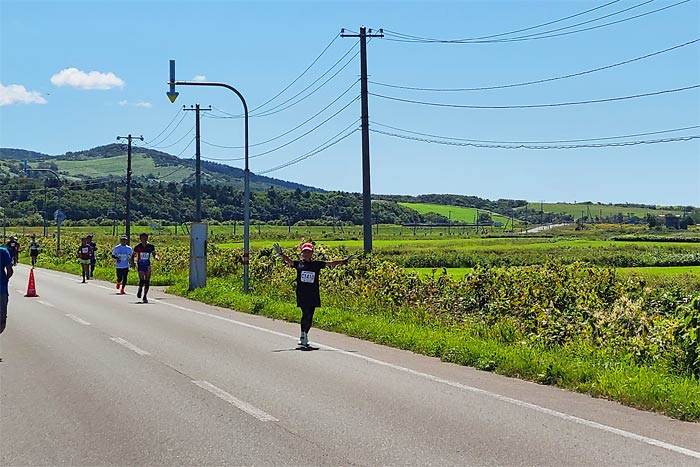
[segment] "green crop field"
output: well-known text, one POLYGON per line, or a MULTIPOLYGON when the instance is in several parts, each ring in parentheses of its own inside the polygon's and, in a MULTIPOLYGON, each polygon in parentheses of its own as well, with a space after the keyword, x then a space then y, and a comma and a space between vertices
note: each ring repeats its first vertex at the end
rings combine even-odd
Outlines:
POLYGON ((545 212, 567 214, 577 219, 583 216, 588 218, 590 210, 590 217, 593 218, 599 217, 606 218, 621 214, 626 217, 631 214, 638 217, 642 218, 649 214, 657 215, 672 214, 682 214, 681 210, 657 209, 641 208, 601 204, 569 203, 543 203, 531 202, 526 209, 538 212, 542 209, 545 212))
POLYGON ((450 218, 453 222, 475 223, 479 213, 486 213, 490 214, 495 222, 500 222, 504 225, 510 222, 510 219, 502 215, 483 210, 479 210, 472 208, 422 203, 399 203, 400 205, 414 210, 422 214, 431 213, 435 213, 450 218))
MULTIPOLYGON (((59 160, 55 161, 59 171, 64 174, 85 177, 121 176, 126 175, 127 155, 100 159, 72 160, 59 160)), ((134 173, 146 175, 151 174, 166 181, 180 181, 193 173, 193 169, 182 167, 176 171, 177 167, 165 166, 156 166, 152 159, 141 154, 134 154, 132 158, 132 169, 134 173)), ((35 167, 36 164, 29 164, 35 167)))

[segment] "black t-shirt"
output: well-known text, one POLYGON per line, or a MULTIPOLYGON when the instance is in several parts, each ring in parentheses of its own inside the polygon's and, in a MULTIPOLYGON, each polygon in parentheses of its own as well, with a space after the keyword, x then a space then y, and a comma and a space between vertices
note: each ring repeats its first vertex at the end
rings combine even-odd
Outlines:
POLYGON ((39 245, 37 242, 33 241, 29 244, 29 249, 31 257, 32 256, 37 256, 39 253, 39 245))
POLYGON ((322 261, 294 261, 293 265, 297 272, 296 283, 296 290, 297 306, 302 307, 321 307, 320 299, 319 278, 320 270, 326 267, 326 262, 322 261))

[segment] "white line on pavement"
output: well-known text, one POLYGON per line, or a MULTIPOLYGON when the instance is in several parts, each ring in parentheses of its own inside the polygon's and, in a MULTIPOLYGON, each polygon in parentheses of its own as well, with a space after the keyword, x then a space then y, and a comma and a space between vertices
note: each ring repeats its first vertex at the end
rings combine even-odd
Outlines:
POLYGON ((150 353, 137 347, 136 346, 121 338, 114 337, 109 339, 125 347, 142 356, 146 356, 150 355, 150 353))
MULTIPOLYGON (((689 449, 659 440, 634 433, 561 412, 475 387, 459 383, 366 356, 354 352, 350 352, 329 346, 318 344, 322 348, 335 351, 350 357, 361 359, 371 363, 390 368, 462 390, 479 394, 507 403, 526 408, 561 419, 617 435, 698 459, 700 459, 700 452, 689 449)), ((294 336, 224 317, 196 310, 151 298, 152 302, 160 303, 173 308, 227 322, 247 328, 290 339, 297 340, 294 336)), ((57 277, 66 278, 63 276, 54 275, 57 277)))
POLYGON ((196 385, 220 398, 261 421, 271 421, 275 422, 278 421, 276 418, 242 400, 238 399, 229 393, 217 387, 206 381, 191 381, 196 385))
POLYGON ((90 326, 91 324, 88 322, 72 314, 66 314, 66 316, 78 323, 86 326, 90 326))
POLYGON ((41 300, 37 300, 37 303, 39 303, 43 305, 51 308, 55 308, 55 305, 52 304, 48 302, 41 300))

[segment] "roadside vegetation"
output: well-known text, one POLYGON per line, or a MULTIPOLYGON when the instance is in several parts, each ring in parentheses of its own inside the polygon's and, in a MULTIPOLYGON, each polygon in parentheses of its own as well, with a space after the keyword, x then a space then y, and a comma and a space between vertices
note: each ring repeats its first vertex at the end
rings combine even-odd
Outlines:
MULTIPOLYGON (((700 245, 693 240, 673 241, 665 230, 641 241, 634 241, 649 235, 649 229, 618 226, 599 226, 579 232, 566 228, 546 236, 493 233, 489 236, 433 230, 418 231, 380 226, 374 253, 348 265, 324 271, 321 283, 323 306, 315 316, 315 326, 436 357, 442 360, 609 398, 631 406, 656 411, 683 420, 700 421, 700 245)), ((334 259, 362 249, 358 226, 334 231, 327 226, 294 230, 280 226, 268 231, 252 229, 251 294, 242 294, 242 251, 240 226, 235 236, 229 226, 216 226, 210 234, 207 288, 187 291, 188 237, 163 230, 151 237, 161 259, 154 263, 153 285, 169 285, 169 292, 220 306, 295 322, 300 317, 294 301, 294 271, 283 266, 270 248, 278 240, 286 249, 297 248, 302 240, 315 240, 319 258, 334 259)), ((81 234, 95 230, 99 257, 96 277, 112 281, 113 265, 107 253, 117 241, 109 231, 86 227, 81 230, 66 228, 62 236, 65 254, 59 258, 54 255, 55 245, 53 238, 40 238, 43 250, 37 266, 79 273, 73 254, 81 234)), ((700 237, 698 230, 691 230, 684 237, 700 237)))

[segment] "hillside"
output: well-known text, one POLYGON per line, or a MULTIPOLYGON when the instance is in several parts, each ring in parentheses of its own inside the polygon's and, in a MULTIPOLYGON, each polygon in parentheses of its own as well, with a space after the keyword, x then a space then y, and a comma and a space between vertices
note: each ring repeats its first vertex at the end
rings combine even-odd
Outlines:
MULTIPOLYGON (((0 175, 19 175, 22 170, 21 162, 25 160, 29 161, 29 166, 35 168, 49 168, 56 171, 67 179, 74 181, 96 179, 120 179, 125 176, 127 163, 127 147, 123 144, 111 144, 82 151, 68 152, 62 155, 52 156, 22 149, 0 148, 0 175)), ((135 180, 158 182, 192 183, 194 179, 195 163, 194 159, 180 159, 167 153, 147 148, 134 147, 132 151, 132 172, 135 180)), ((227 185, 236 188, 243 188, 243 169, 208 161, 201 161, 203 183, 227 185)), ((323 192, 321 189, 274 178, 255 175, 251 172, 251 191, 264 191, 271 187, 288 190, 300 189, 304 191, 323 192)))

